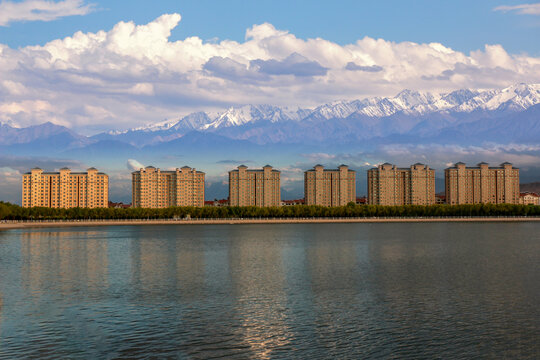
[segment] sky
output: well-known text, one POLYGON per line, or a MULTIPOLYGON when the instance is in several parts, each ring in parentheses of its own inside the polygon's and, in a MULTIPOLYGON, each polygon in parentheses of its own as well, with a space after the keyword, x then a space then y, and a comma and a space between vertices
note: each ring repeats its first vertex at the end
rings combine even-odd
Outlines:
POLYGON ((175 119, 194 111, 216 111, 246 104, 265 104, 310 107, 336 100, 349 100, 375 96, 393 96, 403 89, 442 92, 463 88, 484 89, 501 88, 520 82, 539 83, 540 77, 540 3, 507 0, 443 1, 303 1, 259 0, 139 1, 34 0, 18 1, 0 0, 0 121, 16 126, 29 126, 49 121, 89 134, 111 129, 123 129, 175 119))

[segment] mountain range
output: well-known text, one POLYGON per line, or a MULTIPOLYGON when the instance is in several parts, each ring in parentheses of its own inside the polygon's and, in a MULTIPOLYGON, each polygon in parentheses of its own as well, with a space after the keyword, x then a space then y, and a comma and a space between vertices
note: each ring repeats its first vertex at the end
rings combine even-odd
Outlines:
POLYGON ((335 147, 344 146, 367 147, 379 144, 424 143, 479 145, 486 142, 509 143, 537 143, 540 138, 540 84, 519 84, 498 90, 459 90, 444 94, 436 94, 405 90, 393 97, 377 97, 360 100, 331 102, 311 109, 297 109, 268 105, 249 105, 231 108, 216 114, 196 112, 174 121, 122 131, 110 131, 91 136, 83 136, 65 127, 48 123, 19 129, 6 124, 0 124, 0 151, 20 155, 77 153, 86 149, 102 153, 112 149, 113 153, 146 150, 166 152, 173 148, 196 146, 192 141, 197 138, 200 144, 206 136, 205 146, 223 146, 224 150, 236 143, 236 148, 274 144, 316 147, 323 146, 335 147))

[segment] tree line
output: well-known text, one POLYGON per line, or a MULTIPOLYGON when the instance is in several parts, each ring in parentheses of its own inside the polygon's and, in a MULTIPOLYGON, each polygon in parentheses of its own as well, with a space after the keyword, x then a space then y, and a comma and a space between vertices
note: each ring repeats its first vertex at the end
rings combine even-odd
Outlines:
POLYGON ((64 209, 37 207, 27 208, 4 202, 0 202, 0 220, 73 220, 96 219, 163 219, 184 218, 201 219, 232 218, 308 218, 321 217, 325 218, 334 217, 465 217, 508 216, 540 216, 540 206, 505 204, 446 205, 437 205, 423 206, 417 205, 395 206, 367 205, 357 205, 353 203, 340 207, 329 207, 301 205, 274 207, 175 207, 157 209, 143 208, 74 208, 64 209))

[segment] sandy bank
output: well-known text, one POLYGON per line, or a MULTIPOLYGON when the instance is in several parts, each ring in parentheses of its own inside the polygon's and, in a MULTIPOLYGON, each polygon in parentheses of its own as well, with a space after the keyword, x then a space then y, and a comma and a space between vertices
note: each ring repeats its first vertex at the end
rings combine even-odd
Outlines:
POLYGON ((56 227, 110 226, 131 225, 190 225, 243 224, 291 224, 314 223, 406 223, 429 222, 531 222, 540 221, 540 217, 455 217, 451 218, 301 218, 277 219, 273 218, 265 219, 223 219, 179 220, 172 219, 160 220, 92 220, 70 221, 53 221, 41 222, 37 221, 29 222, 0 222, 0 230, 10 229, 33 228, 56 227))

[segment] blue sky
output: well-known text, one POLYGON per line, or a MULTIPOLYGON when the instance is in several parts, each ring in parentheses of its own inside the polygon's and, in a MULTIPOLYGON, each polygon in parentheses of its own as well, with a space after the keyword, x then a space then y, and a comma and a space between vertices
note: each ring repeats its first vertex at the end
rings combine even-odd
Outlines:
POLYGON ((89 1, 85 3, 94 5, 94 11, 88 15, 64 17, 51 22, 15 22, 7 27, 0 27, 0 42, 15 47, 38 44, 72 35, 75 31, 91 32, 110 29, 119 21, 133 21, 139 24, 147 23, 165 13, 178 12, 183 18, 181 25, 173 31, 171 41, 191 36, 198 36, 205 40, 217 38, 243 41, 246 29, 253 25, 268 22, 280 29, 285 29, 303 39, 319 37, 341 44, 354 43, 357 39, 367 36, 398 42, 409 41, 421 43, 430 42, 439 42, 456 50, 467 52, 480 48, 485 44, 500 44, 511 53, 527 52, 532 55, 540 55, 540 15, 520 15, 515 11, 494 11, 495 7, 503 5, 512 6, 523 4, 524 1, 463 0, 443 1, 434 0, 396 1, 382 0, 378 1, 338 0, 333 1, 283 0, 208 0, 184 1, 160 0, 156 1, 140 0, 89 1))

